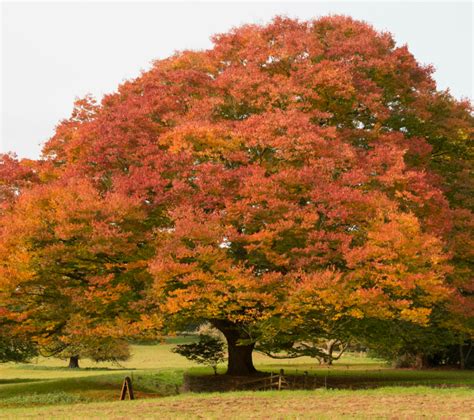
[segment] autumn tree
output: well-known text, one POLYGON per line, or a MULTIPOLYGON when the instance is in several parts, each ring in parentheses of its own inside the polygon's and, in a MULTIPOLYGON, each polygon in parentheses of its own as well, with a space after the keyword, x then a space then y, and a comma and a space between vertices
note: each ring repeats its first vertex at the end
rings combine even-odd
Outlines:
POLYGON ((145 236, 139 236, 142 214, 131 199, 117 194, 109 194, 103 197, 86 181, 65 181, 35 187, 22 194, 10 211, 3 216, 0 231, 0 252, 2 263, 0 267, 1 289, 0 303, 20 331, 31 336, 43 355, 69 356, 73 367, 77 367, 74 361, 81 357, 88 357, 98 360, 121 360, 128 355, 120 346, 114 357, 109 350, 100 355, 100 349, 105 347, 112 348, 117 339, 128 334, 134 319, 133 303, 138 300, 148 277, 142 274, 144 264, 140 262, 149 252, 143 240, 145 236))
MULTIPOLYGON (((137 79, 127 82, 97 104, 90 97, 77 101, 71 118, 62 122, 44 149, 41 178, 54 181, 86 179, 91 197, 104 197, 106 204, 118 197, 134 201, 144 223, 130 232, 141 237, 144 231, 155 234, 156 255, 147 254, 152 282, 140 304, 142 328, 179 329, 191 322, 208 321, 226 336, 228 347, 228 374, 253 373, 252 352, 257 342, 292 352, 301 340, 318 338, 335 339, 363 333, 371 323, 405 322, 409 325, 429 326, 435 310, 447 314, 446 321, 468 337, 472 332, 472 278, 466 251, 470 244, 465 227, 471 226, 472 215, 466 205, 470 189, 468 156, 472 122, 470 104, 454 100, 447 92, 438 92, 431 76, 432 68, 419 65, 406 46, 397 46, 389 33, 377 33, 370 25, 345 17, 333 16, 305 22, 278 17, 267 26, 247 25, 214 37, 214 48, 201 52, 186 51, 157 62, 137 79)), ((81 246, 90 251, 95 239, 79 235, 81 246)), ((142 257, 136 247, 123 252, 133 259, 142 257)), ((97 276, 95 266, 88 266, 92 277, 97 276)), ((109 290, 109 281, 103 281, 103 290, 109 290)))
MULTIPOLYGON (((223 90, 223 100, 210 108, 209 121, 204 125, 204 104, 198 104, 200 122, 177 125, 159 141, 172 152, 193 154, 192 192, 170 214, 175 227, 162 233, 155 261, 151 265, 157 299, 162 299, 165 311, 182 319, 192 315, 209 320, 227 336, 229 351, 229 374, 252 373, 251 353, 256 340, 269 339, 269 331, 291 333, 300 323, 302 331, 316 321, 319 325, 312 334, 330 334, 331 324, 351 323, 363 318, 398 319, 427 325, 433 303, 447 298, 451 289, 443 282, 449 269, 440 237, 449 226, 449 210, 446 199, 425 166, 408 164, 408 156, 430 148, 425 138, 417 138, 411 146, 405 130, 382 125, 394 115, 392 98, 417 89, 424 95, 436 93, 429 69, 420 67, 405 48, 396 48, 388 34, 378 35, 368 26, 339 17, 308 23, 280 20, 265 28, 249 26, 218 38, 210 56, 219 62, 212 82, 223 90), (393 68, 400 68, 400 78, 393 80, 393 68)), ((297 333, 291 343, 302 339, 297 333)))
POLYGON ((10 207, 23 191, 27 189, 39 181, 38 176, 35 170, 35 162, 27 159, 19 160, 17 158, 14 154, 0 154, 0 214, 10 207))

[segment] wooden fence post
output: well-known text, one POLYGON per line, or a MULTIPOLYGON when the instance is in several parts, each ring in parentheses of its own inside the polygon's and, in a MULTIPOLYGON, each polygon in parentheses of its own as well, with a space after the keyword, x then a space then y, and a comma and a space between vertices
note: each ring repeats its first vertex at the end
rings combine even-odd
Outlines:
POLYGON ((120 400, 125 400, 126 395, 127 393, 130 400, 134 400, 134 396, 131 379, 127 376, 124 380, 121 391, 120 400))
POLYGON ((284 373, 284 369, 280 369, 280 372, 278 380, 278 389, 280 392, 282 385, 282 380, 284 373))

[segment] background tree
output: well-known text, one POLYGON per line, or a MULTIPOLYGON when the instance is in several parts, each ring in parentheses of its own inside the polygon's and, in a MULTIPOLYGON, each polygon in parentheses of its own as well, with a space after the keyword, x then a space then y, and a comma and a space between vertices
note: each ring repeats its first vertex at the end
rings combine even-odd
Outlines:
POLYGON ((27 362, 32 358, 38 354, 37 350, 38 350, 29 336, 23 333, 15 333, 15 325, 2 316, 1 315, 0 320, 1 329, 0 330, 0 363, 13 362, 27 362))
POLYGON ((201 334, 200 333, 198 341, 194 343, 177 345, 172 351, 185 357, 189 360, 201 364, 212 367, 215 375, 217 375, 217 365, 225 361, 225 344, 218 338, 209 335, 201 334))
POLYGON ((57 348, 55 354, 57 357, 69 360, 68 368, 79 368, 79 361, 82 359, 89 359, 95 362, 111 362, 118 365, 122 361, 127 361, 131 356, 129 344, 124 340, 107 337, 108 338, 90 336, 88 337, 74 337, 75 342, 69 339, 67 345, 63 342, 57 344, 62 346, 63 350, 58 353, 57 348))

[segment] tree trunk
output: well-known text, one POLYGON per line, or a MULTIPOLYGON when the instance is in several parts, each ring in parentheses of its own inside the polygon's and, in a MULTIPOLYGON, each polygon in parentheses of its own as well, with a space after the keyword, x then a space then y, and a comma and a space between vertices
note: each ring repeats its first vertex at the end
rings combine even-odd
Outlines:
POLYGON ((228 375, 241 376, 245 376, 253 374, 257 372, 253 364, 252 355, 255 343, 243 345, 239 345, 239 340, 244 340, 250 338, 241 333, 235 325, 228 321, 218 320, 213 320, 212 325, 221 331, 224 335, 226 337, 228 349, 228 368, 226 374, 228 375))
POLYGON ((471 353, 473 349, 473 343, 471 340, 469 346, 467 353, 464 356, 464 363, 463 361, 464 367, 462 368, 464 368, 469 365, 469 361, 471 354, 471 353))
POLYGON ((253 364, 252 355, 254 344, 240 346, 228 340, 228 369, 226 373, 227 375, 244 376, 253 374, 257 372, 253 364))
POLYGON ((338 340, 329 340, 328 344, 327 345, 327 365, 330 366, 333 364, 333 355, 334 347, 337 341, 338 340))
POLYGON ((68 368, 72 368, 75 369, 79 368, 79 356, 71 356, 69 359, 69 363, 68 368))
POLYGON ((464 345, 464 341, 461 341, 459 345, 460 363, 460 369, 465 369, 465 365, 464 348, 463 350, 464 345))
POLYGON ((415 363, 414 367, 417 369, 425 369, 429 367, 430 365, 428 359, 426 355, 422 353, 418 353, 415 357, 415 363))

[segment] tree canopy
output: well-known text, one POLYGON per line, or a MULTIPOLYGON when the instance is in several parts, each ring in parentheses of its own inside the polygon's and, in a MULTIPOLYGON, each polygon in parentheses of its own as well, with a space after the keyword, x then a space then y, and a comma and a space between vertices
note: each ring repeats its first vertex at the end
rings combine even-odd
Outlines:
POLYGON ((429 329, 435 310, 445 328, 453 328, 464 341, 473 337, 472 224, 472 109, 469 101, 457 101, 447 92, 437 91, 430 66, 420 65, 405 46, 397 46, 390 33, 379 33, 365 23, 340 15, 305 22, 277 17, 267 26, 247 25, 213 37, 214 47, 206 51, 185 51, 155 62, 152 68, 104 98, 99 105, 90 95, 76 102, 72 116, 58 125, 55 135, 45 144, 41 160, 6 177, 2 168, 13 164, 10 156, 0 166, 0 198, 13 207, 3 215, 0 250, 5 259, 0 272, 5 307, 14 312, 21 308, 28 326, 44 335, 52 322, 62 324, 61 340, 75 333, 109 334, 110 329, 131 335, 156 330, 175 330, 197 320, 208 321, 223 332, 228 342, 229 373, 242 374, 254 372, 251 355, 256 342, 279 351, 293 351, 298 343, 315 336, 334 339, 358 334, 369 338, 373 322, 401 322, 429 329), (47 310, 44 302, 50 292, 55 296, 47 310), (35 290, 35 297, 26 297, 26 286, 35 290), (59 310, 59 295, 69 303, 59 310))

